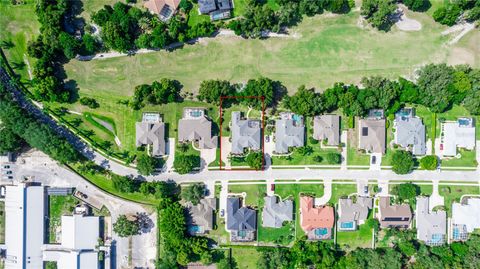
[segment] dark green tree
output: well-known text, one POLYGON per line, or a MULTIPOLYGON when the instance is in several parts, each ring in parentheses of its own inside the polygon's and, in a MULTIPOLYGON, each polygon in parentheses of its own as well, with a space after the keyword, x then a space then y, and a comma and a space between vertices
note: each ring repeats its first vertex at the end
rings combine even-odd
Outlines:
POLYGON ((185 174, 189 173, 195 169, 195 168, 200 167, 200 158, 199 156, 191 155, 182 155, 184 154, 176 156, 174 161, 173 166, 176 172, 180 174, 185 174))
POLYGON ((250 152, 246 157, 246 161, 249 167, 250 167, 256 170, 260 170, 262 168, 263 164, 263 154, 260 152, 250 152))
POLYGON ((413 170, 414 166, 414 161, 411 152, 406 151, 402 150, 398 150, 393 153, 392 158, 392 169, 395 173, 400 174, 407 174, 411 172, 413 170))
POLYGON ((158 162, 156 158, 149 156, 145 154, 141 154, 141 155, 137 157, 137 168, 138 172, 142 175, 150 175, 154 173, 157 166, 159 162, 158 162))
POLYGON ((120 215, 117 220, 113 225, 113 229, 115 233, 116 233, 121 237, 127 237, 139 234, 140 232, 140 227, 138 222, 136 221, 129 220, 125 215, 120 215))
POLYGON ((206 191, 205 185, 201 183, 197 183, 188 186, 182 189, 181 196, 184 200, 192 202, 192 204, 197 205, 200 201, 202 199, 205 197, 206 191))
POLYGON ((437 169, 438 165, 438 157, 435 155, 430 155, 426 156, 421 159, 420 160, 420 166, 422 169, 429 170, 433 170, 437 169))

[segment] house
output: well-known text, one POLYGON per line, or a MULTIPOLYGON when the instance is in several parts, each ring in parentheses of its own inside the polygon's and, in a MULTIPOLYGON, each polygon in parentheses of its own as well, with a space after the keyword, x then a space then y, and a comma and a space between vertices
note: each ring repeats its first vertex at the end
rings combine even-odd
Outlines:
POLYGON ((426 145, 426 135, 425 126, 422 121, 423 120, 415 115, 414 109, 410 108, 402 109, 395 114, 394 126, 395 130, 395 138, 394 143, 406 149, 410 147, 413 154, 416 155, 425 155, 427 150, 426 145))
POLYGON ((196 205, 194 205, 190 202, 187 203, 186 206, 190 216, 188 219, 188 230, 191 235, 204 234, 213 229, 214 219, 214 212, 216 209, 216 198, 205 198, 200 200, 200 202, 196 205))
POLYGON ((359 120, 359 148, 371 153, 376 153, 385 154, 386 142, 386 124, 385 120, 383 116, 383 111, 379 110, 371 110, 370 114, 367 118, 359 120))
POLYGON ((324 240, 331 239, 335 220, 334 211, 333 207, 327 206, 315 206, 314 202, 314 198, 306 196, 302 196, 300 199, 300 225, 303 230, 307 235, 308 239, 313 240, 324 240))
POLYGON ((468 198, 465 203, 458 203, 454 202, 452 205, 452 240, 464 240, 468 239, 468 234, 472 233, 476 229, 480 229, 480 198, 468 198))
POLYGON ((380 197, 379 202, 379 220, 381 228, 389 228, 393 227, 398 228, 405 228, 409 227, 412 218, 412 214, 409 204, 395 205, 390 205, 390 197, 380 197))
POLYGON ((161 156, 166 154, 165 131, 165 125, 162 120, 159 114, 155 113, 144 113, 141 122, 136 122, 136 146, 138 147, 144 145, 152 145, 152 156, 161 156))
POLYGON ((227 225, 226 229, 230 232, 230 237, 231 241, 236 242, 247 242, 255 240, 256 228, 256 211, 245 206, 241 207, 240 204, 240 198, 236 197, 227 197, 227 210, 226 221, 227 225))
POLYGON ((289 148, 294 147, 300 147, 304 146, 305 138, 305 128, 303 118, 302 116, 291 113, 280 113, 280 119, 277 119, 275 123, 275 152, 279 154, 285 154, 289 152, 289 148))
POLYGON ((284 222, 291 221, 293 220, 293 201, 289 200, 279 201, 276 196, 264 196, 265 205, 262 214, 262 227, 278 228, 282 228, 284 222))
POLYGON ((261 149, 261 120, 243 119, 241 117, 241 112, 237 111, 232 112, 231 128, 232 144, 232 148, 231 153, 233 154, 240 155, 244 154, 245 149, 248 149, 256 151, 261 149))
POLYGON ((45 221, 46 219, 45 202, 46 195, 44 187, 23 183, 13 186, 6 186, 5 193, 5 246, 6 252, 5 265, 5 269, 15 268, 32 269, 43 268, 42 249, 45 238, 45 221))
POLYGON ((97 248, 100 235, 100 221, 99 217, 93 216, 88 216, 81 214, 76 214, 74 215, 61 217, 61 244, 44 245, 43 254, 43 261, 55 261, 58 269, 81 268, 98 268, 98 252, 97 248))
POLYGON ((417 197, 416 201, 416 208, 415 213, 416 217, 417 239, 424 242, 428 245, 433 246, 443 245, 446 240, 447 220, 447 216, 446 211, 442 210, 435 211, 433 212, 429 210, 429 197, 417 197))
POLYGON ((320 141, 321 140, 326 142, 328 146, 338 146, 340 143, 340 116, 336 115, 323 115, 319 116, 315 116, 313 123, 313 138, 320 141))
POLYGON ((350 198, 343 198, 339 199, 338 213, 339 217, 337 223, 338 230, 343 231, 353 231, 357 229, 359 225, 364 223, 368 217, 369 210, 373 209, 373 199, 369 197, 357 197, 355 202, 350 198))
POLYGON ((205 116, 205 112, 203 108, 184 108, 183 114, 183 118, 179 120, 178 131, 178 139, 179 143, 194 142, 198 143, 198 148, 203 149, 212 149, 217 147, 218 140, 218 136, 212 136, 212 122, 205 116))
POLYGON ((444 122, 441 127, 441 138, 440 151, 443 156, 451 157, 457 155, 457 148, 463 148, 469 150, 474 150, 476 142, 475 137, 475 126, 473 118, 460 118, 454 122, 444 122))
POLYGON ((157 15, 163 20, 168 20, 176 11, 181 1, 179 0, 148 0, 148 1, 144 3, 144 7, 149 10, 151 14, 157 15))
POLYGON ((231 0, 198 0, 198 4, 199 6, 198 10, 200 14, 210 14, 211 20, 214 21, 216 20, 230 18, 231 14, 232 5, 231 0))

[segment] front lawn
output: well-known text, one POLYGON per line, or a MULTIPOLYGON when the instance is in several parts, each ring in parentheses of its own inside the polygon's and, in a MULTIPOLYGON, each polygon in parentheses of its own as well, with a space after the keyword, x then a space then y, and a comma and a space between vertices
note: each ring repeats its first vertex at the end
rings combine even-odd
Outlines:
POLYGON ((477 167, 478 164, 476 160, 476 152, 475 150, 469 151, 470 150, 459 149, 458 152, 461 156, 461 158, 456 158, 454 157, 446 159, 442 159, 441 162, 441 166, 444 167, 477 167))
POLYGON ((332 194, 330 199, 329 202, 333 204, 337 204, 339 199, 339 198, 347 196, 352 194, 356 194, 357 192, 357 185, 351 184, 332 184, 332 194))
POLYGON ((229 184, 229 193, 241 193, 245 192, 246 194, 245 202, 247 206, 256 207, 254 208, 259 208, 263 207, 264 203, 263 197, 264 198, 266 194, 266 183, 264 184, 260 184, 238 185, 233 185, 229 184))
POLYGON ((327 155, 330 153, 336 153, 340 154, 337 148, 328 148, 322 149, 319 144, 315 145, 311 145, 312 149, 313 149, 313 153, 305 156, 299 153, 296 148, 291 155, 285 156, 272 156, 272 165, 332 165, 327 163, 327 155), (314 159, 318 157, 316 156, 320 156, 322 160, 321 162, 318 162, 314 159))
POLYGON ((363 153, 356 148, 352 147, 350 143, 348 143, 347 152, 347 166, 352 165, 358 165, 369 166, 370 162, 370 155, 363 153))
POLYGON ((476 195, 480 194, 479 186, 460 186, 444 185, 440 185, 439 188, 439 194, 444 197, 444 205, 450 217, 452 213, 451 210, 453 201, 454 202, 460 202, 460 200, 461 196, 469 194, 476 194, 476 195))

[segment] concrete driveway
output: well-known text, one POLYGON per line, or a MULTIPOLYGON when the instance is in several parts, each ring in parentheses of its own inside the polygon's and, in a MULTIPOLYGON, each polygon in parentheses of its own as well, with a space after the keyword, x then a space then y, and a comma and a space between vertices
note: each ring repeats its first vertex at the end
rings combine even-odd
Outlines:
POLYGON ((216 160, 216 156, 217 148, 212 148, 214 149, 200 149, 200 156, 202 160, 202 165, 201 170, 208 169, 208 165, 216 160))
POLYGON ((165 164, 166 170, 168 173, 173 172, 173 165, 175 158, 175 148, 176 144, 175 142, 175 138, 169 138, 167 143, 166 147, 168 158, 165 164))
POLYGON ((322 197, 314 199, 315 206, 319 206, 327 204, 331 198, 332 194, 332 180, 326 179, 323 184, 324 184, 324 194, 322 197))
POLYGON ((232 146, 230 140, 229 142, 229 137, 221 137, 221 158, 225 165, 225 169, 231 169, 231 164, 229 158, 228 160, 228 156, 230 156, 232 146))

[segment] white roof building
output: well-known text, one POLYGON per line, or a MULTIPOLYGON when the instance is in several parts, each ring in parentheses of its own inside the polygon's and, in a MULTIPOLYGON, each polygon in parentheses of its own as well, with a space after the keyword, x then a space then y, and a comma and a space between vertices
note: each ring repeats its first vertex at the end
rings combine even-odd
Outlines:
POLYGON ((45 194, 43 186, 31 186, 22 183, 15 186, 6 186, 5 209, 5 244, 6 250, 5 269, 16 268, 28 269, 29 268, 43 268, 42 250, 41 249, 44 242, 44 229, 45 213, 44 204, 45 194))
POLYGON ((474 229, 480 228, 480 198, 470 198, 467 200, 467 204, 453 203, 452 206, 452 223, 455 225, 462 225, 466 230, 466 232, 470 233, 474 231, 474 229))
POLYGON ((61 245, 46 245, 45 248, 43 258, 46 261, 56 261, 58 269, 85 268, 90 268, 94 269, 98 268, 98 253, 95 247, 98 245, 99 231, 99 217, 79 215, 75 215, 71 216, 62 216, 61 220, 62 224, 61 241, 61 245))
POLYGON ((457 156, 457 148, 464 148, 468 150, 473 150, 475 147, 475 127, 473 123, 473 119, 469 118, 460 118, 454 122, 447 122, 443 123, 442 129, 443 133, 442 142, 442 156, 457 156))

